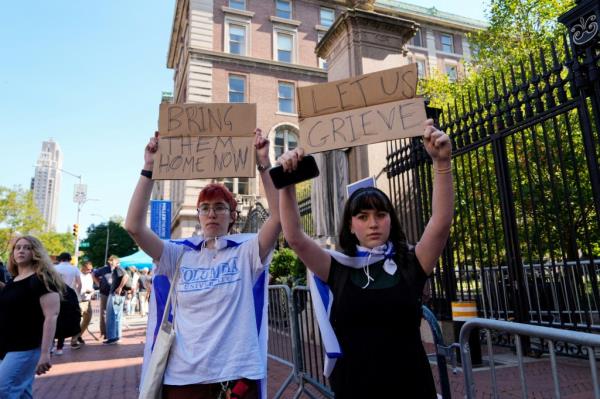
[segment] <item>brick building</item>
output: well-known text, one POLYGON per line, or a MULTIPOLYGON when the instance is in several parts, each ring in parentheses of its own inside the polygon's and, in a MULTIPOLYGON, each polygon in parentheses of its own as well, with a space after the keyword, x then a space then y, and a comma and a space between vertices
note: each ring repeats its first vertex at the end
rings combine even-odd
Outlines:
MULTIPOLYGON (((195 102, 242 102, 257 103, 257 124, 271 140, 272 161, 285 150, 295 147, 298 133, 295 92, 296 87, 327 81, 326 62, 315 55, 315 46, 346 6, 346 1, 332 0, 176 0, 167 66, 175 71, 173 101, 178 103, 195 102)), ((418 62, 420 74, 425 77, 435 68, 444 71, 454 78, 460 76, 459 59, 471 57, 465 33, 485 26, 481 22, 392 0, 384 0, 376 3, 376 10, 416 21, 421 28, 406 49, 405 63, 418 62)), ((172 237, 186 237, 198 231, 195 203, 199 191, 208 180, 189 180, 185 181, 160 181, 155 186, 153 198, 173 200, 172 237)), ((234 178, 222 180, 238 197, 243 215, 260 199, 261 189, 257 179, 234 178)))

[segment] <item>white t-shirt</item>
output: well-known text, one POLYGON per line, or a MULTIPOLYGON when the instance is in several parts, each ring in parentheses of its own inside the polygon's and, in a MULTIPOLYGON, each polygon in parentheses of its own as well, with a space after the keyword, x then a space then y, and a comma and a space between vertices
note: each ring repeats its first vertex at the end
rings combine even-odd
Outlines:
MULTIPOLYGON (((176 337, 169 358, 163 383, 170 385, 183 385, 199 383, 211 383, 244 378, 259 380, 266 377, 266 354, 257 331, 257 317, 266 318, 264 290, 254 288, 258 277, 264 277, 263 273, 270 261, 270 253, 263 264, 260 260, 258 239, 256 235, 247 241, 232 247, 226 247, 226 239, 220 239, 217 246, 225 247, 220 249, 186 250, 181 263, 177 288, 177 301, 175 321, 176 337)), ((179 255, 188 247, 170 242, 165 242, 163 253, 155 272, 157 276, 163 274, 171 280, 179 255)))
POLYGON ((79 294, 81 288, 80 271, 74 266, 67 262, 61 262, 55 266, 57 272, 62 276, 64 283, 74 290, 79 294))
POLYGON ((81 285, 80 297, 80 301, 87 301, 91 300, 91 297, 94 290, 93 283, 92 273, 86 273, 88 274, 80 273, 81 285), (90 291, 89 293, 86 291, 90 291))

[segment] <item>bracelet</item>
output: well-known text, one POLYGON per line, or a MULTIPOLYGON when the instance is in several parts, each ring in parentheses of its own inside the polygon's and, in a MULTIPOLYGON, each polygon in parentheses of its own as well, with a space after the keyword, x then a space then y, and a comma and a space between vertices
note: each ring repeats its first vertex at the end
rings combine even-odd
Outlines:
POLYGON ((439 169, 435 167, 433 167, 433 171, 434 170, 436 174, 448 174, 452 173, 452 165, 448 166, 449 167, 439 169))
POLYGON ((150 170, 142 169, 140 173, 141 175, 149 179, 152 179, 152 170, 150 170))
POLYGON ((262 173, 263 172, 267 170, 271 167, 271 164, 264 165, 260 164, 257 161, 257 170, 262 173))

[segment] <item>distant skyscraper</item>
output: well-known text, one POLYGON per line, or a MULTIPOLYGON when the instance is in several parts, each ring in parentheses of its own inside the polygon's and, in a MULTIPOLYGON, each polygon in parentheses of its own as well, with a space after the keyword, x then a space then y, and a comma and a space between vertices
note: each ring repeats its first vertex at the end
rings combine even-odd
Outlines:
POLYGON ((62 153, 58 144, 51 139, 42 143, 42 149, 37 162, 35 171, 35 175, 32 180, 32 187, 34 199, 37 206, 46 221, 45 230, 55 230, 58 209, 61 174, 60 170, 62 167, 62 153))

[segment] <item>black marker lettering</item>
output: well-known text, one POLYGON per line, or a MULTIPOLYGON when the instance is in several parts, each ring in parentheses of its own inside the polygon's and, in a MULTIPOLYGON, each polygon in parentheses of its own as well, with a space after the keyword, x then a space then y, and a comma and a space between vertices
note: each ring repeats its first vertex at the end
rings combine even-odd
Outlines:
POLYGON ((367 106, 367 99, 364 91, 362 86, 360 82, 367 77, 362 77, 349 84, 357 84, 358 86, 364 102, 364 106, 367 106))
POLYGON ((319 147, 327 143, 327 136, 321 138, 321 142, 318 145, 312 142, 312 135, 315 128, 322 123, 324 123, 321 121, 317 121, 311 128, 308 133, 308 142, 311 147, 319 147))
POLYGON ((380 81, 381 87, 383 91, 386 95, 390 96, 394 94, 398 88, 399 82, 399 74, 397 70, 395 73, 396 80, 395 78, 395 85, 393 89, 389 93, 386 89, 386 87, 384 81, 384 76, 382 76, 380 77, 380 81))
POLYGON ((168 131, 174 130, 178 129, 181 125, 181 121, 177 119, 183 112, 182 108, 178 106, 171 106, 168 110, 168 131))
POLYGON ((341 86, 347 84, 347 82, 343 82, 335 85, 338 92, 339 99, 339 103, 342 110, 344 110, 348 108, 354 107, 354 105, 352 104, 344 104, 343 95, 348 93, 347 91, 343 91, 341 90, 341 86))
POLYGON ((336 142, 336 135, 338 135, 342 137, 345 143, 347 141, 344 135, 338 131, 346 124, 342 118, 337 117, 333 117, 331 120, 332 130, 332 135, 334 143, 336 142), (342 124, 336 127, 336 121, 342 122, 340 123, 342 124))
POLYGON ((363 135, 367 136, 376 135, 377 135, 377 132, 373 133, 368 133, 366 130, 366 126, 370 125, 371 124, 370 122, 366 123, 365 122, 365 116, 372 112, 371 110, 369 111, 367 111, 360 114, 362 130, 363 130, 363 135))
POLYGON ((337 108, 335 106, 325 107, 321 109, 318 109, 316 100, 315 95, 314 89, 311 89, 311 95, 313 107, 313 112, 314 114, 318 114, 324 111, 337 108))
POLYGON ((402 88, 402 94, 407 98, 413 98, 416 94, 416 87, 412 86, 413 81, 414 83, 414 78, 406 79, 407 75, 414 75, 413 71, 406 71, 402 76, 402 80, 405 84, 402 88))

